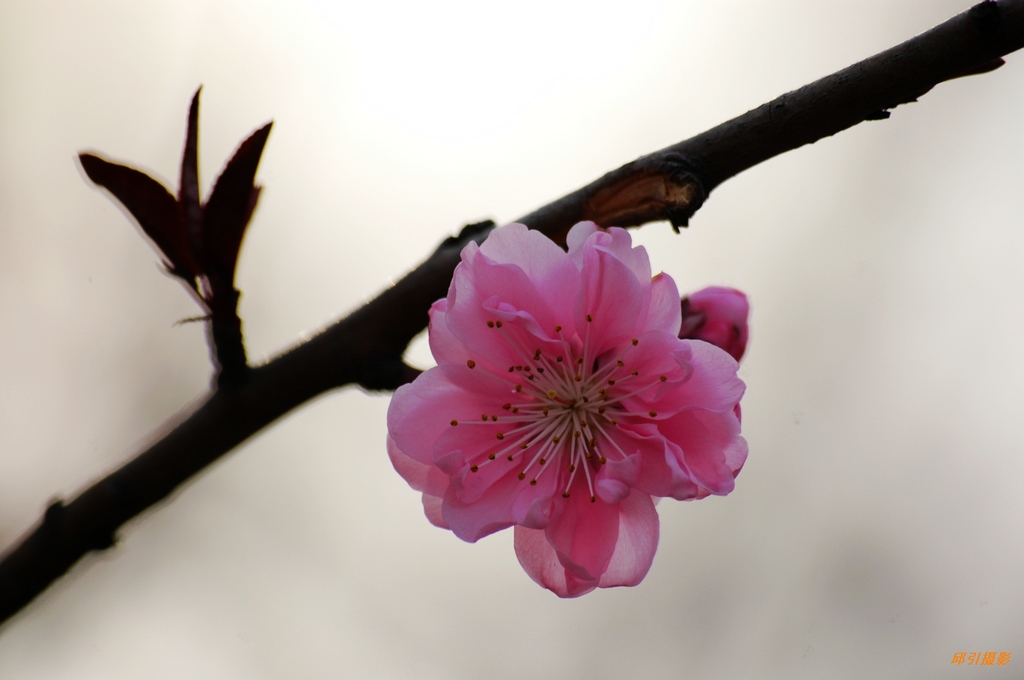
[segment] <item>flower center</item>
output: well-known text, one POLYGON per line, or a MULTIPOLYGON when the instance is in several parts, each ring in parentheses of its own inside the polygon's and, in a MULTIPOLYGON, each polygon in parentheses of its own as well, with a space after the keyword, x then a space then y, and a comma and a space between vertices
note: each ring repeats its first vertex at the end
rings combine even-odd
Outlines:
MULTIPOLYGON (((475 473, 488 464, 506 465, 518 470, 517 478, 534 486, 543 474, 558 474, 563 498, 569 498, 575 484, 581 492, 584 485, 592 503, 596 501, 595 478, 601 466, 611 460, 624 459, 628 455, 612 435, 621 423, 657 418, 655 411, 633 412, 623 402, 666 381, 666 375, 645 377, 629 364, 639 341, 634 339, 621 348, 603 353, 600 357, 592 357, 590 335, 592 316, 588 315, 585 337, 566 338, 560 325, 554 328, 560 346, 554 351, 530 350, 513 334, 508 332, 501 321, 488 321, 487 325, 501 336, 495 340, 509 344, 522 362, 509 366, 504 376, 510 388, 510 399, 489 413, 482 413, 480 420, 461 424, 486 426, 495 430, 495 443, 492 449, 469 456, 470 471, 475 473)), ((473 368, 477 365, 471 358, 466 365, 473 368)), ((451 420, 451 426, 459 425, 461 421, 451 420)))

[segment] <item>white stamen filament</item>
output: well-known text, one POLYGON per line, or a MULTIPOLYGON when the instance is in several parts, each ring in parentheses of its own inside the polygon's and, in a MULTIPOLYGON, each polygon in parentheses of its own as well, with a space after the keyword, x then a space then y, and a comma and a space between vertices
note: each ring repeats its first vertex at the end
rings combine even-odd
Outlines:
POLYGON ((496 414, 482 411, 478 418, 452 421, 452 425, 486 425, 494 429, 497 446, 469 456, 470 470, 475 473, 490 463, 501 464, 501 459, 519 464, 512 468, 519 479, 534 485, 547 468, 553 468, 563 484, 562 496, 568 498, 581 468, 590 500, 595 501, 595 476, 608 455, 623 460, 628 455, 610 433, 623 417, 654 418, 656 412, 627 410, 622 402, 653 388, 666 380, 666 376, 642 377, 629 366, 628 355, 639 343, 635 339, 611 358, 592 357, 591 316, 587 315, 583 338, 566 338, 560 325, 554 328, 560 347, 557 356, 538 348, 532 351, 522 343, 523 334, 509 332, 499 320, 487 323, 513 351, 516 363, 497 376, 510 385, 508 403, 497 405, 496 414))

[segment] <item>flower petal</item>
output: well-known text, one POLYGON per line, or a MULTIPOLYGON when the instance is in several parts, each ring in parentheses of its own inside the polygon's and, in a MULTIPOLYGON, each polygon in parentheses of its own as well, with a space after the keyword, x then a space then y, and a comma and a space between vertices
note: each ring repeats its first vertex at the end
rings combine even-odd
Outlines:
POLYGON ((500 370, 512 365, 522 364, 527 357, 524 352, 532 352, 536 343, 528 342, 524 351, 522 341, 525 334, 550 343, 556 343, 555 327, 569 322, 579 285, 579 273, 561 252, 561 263, 537 282, 519 264, 494 262, 472 243, 464 249, 461 262, 456 268, 445 314, 448 331, 461 341, 474 361, 485 360, 500 370), (515 321, 510 328, 500 328, 495 326, 496 320, 515 321), (509 334, 513 335, 513 343, 508 340, 509 334))
POLYGON ((448 484, 448 477, 435 466, 427 465, 413 459, 401 452, 395 444, 393 438, 389 435, 387 439, 387 448, 389 456, 395 469, 412 488, 423 492, 422 500, 426 516, 431 523, 445 529, 450 528, 444 523, 440 510, 441 498, 444 494, 448 484))
MULTIPOLYGON (((624 347, 638 332, 641 313, 646 311, 643 303, 645 290, 634 272, 623 262, 607 252, 591 248, 584 248, 583 255, 582 286, 575 302, 576 330, 581 338, 590 338, 592 352, 596 356, 617 347, 624 347)), ((649 284, 649 278, 644 283, 649 284)))
POLYGON ((635 453, 624 458, 618 459, 610 459, 601 467, 596 475, 594 484, 596 496, 605 503, 614 504, 619 502, 629 495, 631 490, 636 483, 641 463, 640 455, 635 453))
POLYGON ((635 586, 646 576, 652 563, 657 547, 659 535, 659 519, 651 497, 639 492, 633 492, 630 496, 618 504, 619 514, 618 538, 611 561, 599 580, 598 587, 635 586))
POLYGON ((443 500, 442 511, 444 521, 459 538, 468 542, 475 542, 485 536, 518 523, 542 527, 553 510, 544 503, 550 499, 554 480, 552 476, 539 478, 537 486, 533 486, 513 475, 505 475, 492 484, 487 493, 468 503, 459 498, 453 485, 449 488, 443 500))
POLYGON ((670 497, 680 500, 688 500, 696 497, 700 491, 680 462, 682 458, 682 453, 678 446, 667 440, 654 423, 643 424, 623 424, 609 432, 619 448, 626 451, 636 451, 641 459, 635 487, 638 491, 657 497, 670 497))
POLYGON ((617 505, 606 503, 599 499, 592 502, 586 494, 577 492, 566 498, 556 499, 556 510, 546 531, 547 538, 554 547, 562 566, 579 579, 598 579, 606 569, 611 559, 617 539, 619 521, 617 505))
POLYGON ((391 461, 396 470, 405 481, 414 489, 438 497, 443 496, 449 481, 448 476, 435 466, 422 463, 404 454, 396 445, 393 438, 389 435, 387 439, 387 450, 391 461))
POLYGON ((502 228, 494 230, 480 247, 480 252, 487 257, 490 262, 497 264, 513 264, 522 270, 530 280, 542 289, 560 285, 570 265, 566 253, 542 233, 532 230, 521 224, 509 224, 502 228))
POLYGON ((432 464, 436 458, 435 445, 439 438, 452 428, 452 421, 472 421, 481 419, 485 407, 501 403, 508 390, 508 383, 489 373, 472 369, 465 365, 447 365, 432 368, 418 376, 412 383, 400 387, 395 393, 388 410, 388 430, 401 452, 423 463, 432 464))
POLYGON ((581 579, 570 573, 562 566, 553 547, 548 541, 544 531, 516 525, 514 531, 514 544, 517 557, 521 565, 530 577, 541 586, 552 591, 560 597, 566 598, 577 597, 592 591, 598 586, 597 579, 581 579))
POLYGON ((746 445, 739 435, 739 422, 734 412, 716 413, 700 410, 682 411, 668 420, 658 422, 658 428, 671 441, 679 445, 682 458, 679 462, 697 484, 716 495, 726 495, 733 490, 737 463, 741 466, 745 459, 746 445), (725 454, 730 450, 729 459, 725 454))
POLYGON ((666 274, 660 273, 652 278, 649 310, 645 324, 645 330, 664 330, 678 337, 682 319, 678 288, 672 278, 666 274))
POLYGON ((732 411, 744 394, 746 384, 737 376, 738 364, 729 354, 717 347, 705 342, 683 339, 680 343, 689 347, 691 354, 687 364, 693 369, 689 379, 673 393, 672 398, 676 405, 685 408, 698 408, 715 412, 732 411))

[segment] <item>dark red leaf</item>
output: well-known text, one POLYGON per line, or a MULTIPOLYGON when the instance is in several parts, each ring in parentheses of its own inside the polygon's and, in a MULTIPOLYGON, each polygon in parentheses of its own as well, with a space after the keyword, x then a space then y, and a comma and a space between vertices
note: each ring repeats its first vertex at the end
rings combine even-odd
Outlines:
POLYGON ((259 196, 259 189, 253 184, 260 159, 272 125, 268 123, 254 133, 241 144, 218 178, 203 211, 204 267, 208 274, 215 272, 232 280, 243 237, 259 196))
POLYGON ((181 278, 194 288, 199 271, 196 261, 191 252, 180 220, 177 202, 171 193, 161 184, 147 174, 129 167, 107 161, 93 154, 84 153, 79 155, 79 159, 86 174, 94 183, 107 189, 129 212, 160 252, 170 273, 181 278))
POLYGON ((178 199, 183 215, 185 232, 194 252, 198 252, 202 247, 202 210, 200 196, 198 169, 198 116, 200 88, 195 93, 190 106, 185 144, 181 166, 179 192, 178 199))

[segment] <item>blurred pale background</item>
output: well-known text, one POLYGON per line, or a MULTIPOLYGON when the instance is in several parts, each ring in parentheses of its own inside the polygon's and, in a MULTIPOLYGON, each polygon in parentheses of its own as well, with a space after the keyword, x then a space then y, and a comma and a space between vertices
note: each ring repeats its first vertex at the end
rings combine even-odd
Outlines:
MULTIPOLYGON (((743 407, 751 455, 732 497, 660 505, 663 538, 644 584, 563 602, 533 584, 517 564, 508 532, 470 546, 426 523, 418 497, 393 471, 384 452, 386 397, 348 390, 324 396, 241 448, 165 506, 129 526, 117 551, 87 561, 0 632, 0 677, 25 679, 164 678, 1010 678, 1024 669, 1022 354, 1024 121, 1024 57, 1015 54, 1000 72, 947 83, 884 122, 868 123, 750 170, 719 188, 680 237, 660 223, 634 233, 685 291, 719 283, 747 290, 753 304, 753 342, 741 373, 749 385, 743 407), (957 651, 1013 652, 1007 667, 950 666, 957 651)), ((203 83, 200 159, 205 187, 241 138, 270 118, 276 121, 259 175, 266 192, 245 244, 238 276, 250 355, 265 358, 375 295, 460 225, 481 219, 511 220, 639 155, 665 146, 901 41, 968 7, 968 0, 690 0, 383 3, 249 0, 59 1, 3 0, 0 19, 0 543, 7 545, 34 522, 53 495, 69 495, 127 458, 205 391, 210 371, 201 327, 172 325, 197 310, 115 205, 81 178, 74 153, 86 149, 144 167, 175 184, 189 97, 203 83)), ((431 361, 421 341, 411 357, 423 367, 431 361)))

